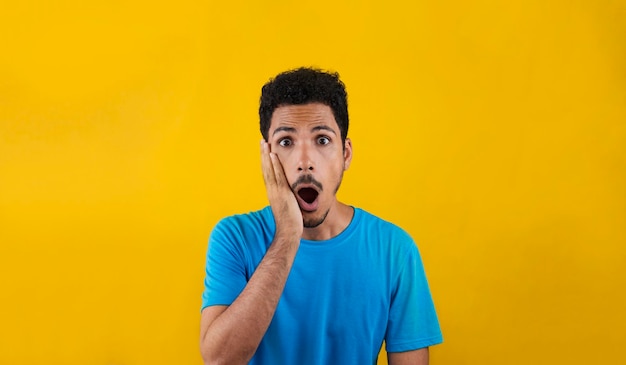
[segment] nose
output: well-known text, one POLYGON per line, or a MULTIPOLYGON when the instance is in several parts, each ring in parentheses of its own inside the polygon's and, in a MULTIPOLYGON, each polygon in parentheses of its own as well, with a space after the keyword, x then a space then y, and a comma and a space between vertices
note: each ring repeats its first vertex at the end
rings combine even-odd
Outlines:
POLYGON ((314 166, 315 164, 313 160, 311 152, 305 144, 300 147, 298 152, 298 156, 297 167, 298 172, 303 172, 307 171, 310 172, 314 171, 314 166))

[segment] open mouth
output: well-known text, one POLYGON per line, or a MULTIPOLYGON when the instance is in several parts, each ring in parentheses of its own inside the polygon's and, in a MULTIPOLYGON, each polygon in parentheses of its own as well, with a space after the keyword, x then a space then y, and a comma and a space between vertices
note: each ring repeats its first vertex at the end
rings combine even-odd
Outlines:
POLYGON ((311 187, 303 187, 297 191, 297 197, 298 203, 302 211, 307 212, 311 212, 315 211, 318 207, 318 200, 319 192, 315 189, 311 187))
POLYGON ((319 194, 315 189, 307 187, 304 187, 298 191, 298 194, 302 200, 308 204, 312 204, 317 198, 319 194))

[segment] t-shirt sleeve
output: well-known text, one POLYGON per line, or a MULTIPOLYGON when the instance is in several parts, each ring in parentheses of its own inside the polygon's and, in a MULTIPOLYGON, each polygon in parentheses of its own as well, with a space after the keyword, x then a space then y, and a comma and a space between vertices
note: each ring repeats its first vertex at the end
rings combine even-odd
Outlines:
POLYGON ((230 305, 237 297, 245 287, 247 283, 245 256, 242 245, 243 239, 242 234, 232 218, 226 218, 219 222, 214 228, 209 239, 206 262, 206 270, 202 300, 202 309, 208 306, 217 305, 230 305))
POLYGON ((388 326, 385 338, 387 352, 401 352, 419 349, 441 343, 443 340, 437 316, 419 252, 413 242, 410 248, 403 259, 391 300, 388 326))

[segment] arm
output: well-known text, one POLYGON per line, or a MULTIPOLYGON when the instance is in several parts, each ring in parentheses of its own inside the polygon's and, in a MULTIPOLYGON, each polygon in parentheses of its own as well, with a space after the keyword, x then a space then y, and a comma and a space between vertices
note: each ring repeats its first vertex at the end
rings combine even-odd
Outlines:
POLYGON ((398 276, 394 289, 395 293, 392 297, 387 332, 385 336, 385 347, 387 351, 390 365, 419 364, 429 364, 429 347, 441 343, 443 339, 419 251, 408 234, 402 231, 408 251, 399 251, 400 262, 398 276))
POLYGON ((429 365, 429 351, 428 347, 420 349, 411 351, 404 352, 388 353, 388 365, 429 365))
POLYGON ((302 217, 299 207, 286 179, 282 166, 276 155, 269 152, 269 145, 262 141, 262 167, 268 197, 276 223, 276 234, 267 252, 242 292, 230 306, 213 306, 205 308, 202 313, 200 343, 201 353, 205 364, 247 364, 254 354, 271 321, 281 295, 298 248, 303 229, 302 217))

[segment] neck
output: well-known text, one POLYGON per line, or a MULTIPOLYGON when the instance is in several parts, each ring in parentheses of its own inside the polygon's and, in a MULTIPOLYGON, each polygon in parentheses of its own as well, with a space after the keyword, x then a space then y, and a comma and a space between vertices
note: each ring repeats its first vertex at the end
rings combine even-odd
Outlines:
POLYGON ((316 241, 327 240, 335 237, 345 230, 352 220, 354 213, 354 208, 338 201, 336 201, 330 209, 323 223, 313 228, 304 228, 302 236, 303 239, 316 241))

